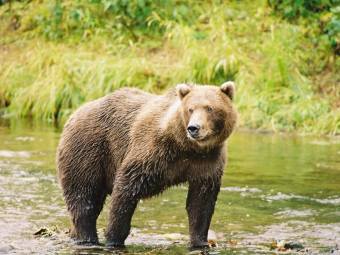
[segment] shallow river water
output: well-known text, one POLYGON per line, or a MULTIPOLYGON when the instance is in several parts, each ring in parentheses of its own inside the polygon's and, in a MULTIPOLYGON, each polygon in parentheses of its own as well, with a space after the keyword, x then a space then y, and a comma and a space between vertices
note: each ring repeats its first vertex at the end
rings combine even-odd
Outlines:
MULTIPOLYGON (((218 246, 205 253, 216 254, 271 254, 275 253, 294 254, 340 254, 340 140, 335 138, 300 137, 286 135, 260 134, 238 131, 229 140, 229 164, 224 174, 223 181, 211 227, 210 238, 216 240, 218 246), (270 248, 276 242, 294 242, 302 246, 299 250, 281 251, 270 248)), ((107 250, 105 246, 87 247, 74 245, 68 238, 69 219, 56 178, 55 165, 55 152, 61 130, 50 126, 34 126, 29 124, 1 122, 0 127, 0 254, 182 254, 199 254, 199 251, 188 251, 187 246, 188 235, 185 202, 187 189, 185 185, 171 189, 156 198, 140 202, 132 221, 133 230, 127 241, 127 248, 123 250, 107 250)), ((104 242, 103 234, 107 220, 109 198, 98 222, 100 242, 104 242)))

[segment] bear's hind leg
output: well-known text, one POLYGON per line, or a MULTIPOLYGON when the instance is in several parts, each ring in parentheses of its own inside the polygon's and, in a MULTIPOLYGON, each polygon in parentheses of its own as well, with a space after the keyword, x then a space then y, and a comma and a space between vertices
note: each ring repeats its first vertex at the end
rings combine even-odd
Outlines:
POLYGON ((99 215, 103 207, 104 201, 105 203, 106 194, 96 194, 92 192, 88 195, 85 190, 81 191, 78 190, 77 195, 72 199, 67 199, 67 196, 65 196, 69 211, 71 216, 73 227, 71 231, 71 237, 79 244, 98 244, 98 239, 96 226, 96 222, 99 215))

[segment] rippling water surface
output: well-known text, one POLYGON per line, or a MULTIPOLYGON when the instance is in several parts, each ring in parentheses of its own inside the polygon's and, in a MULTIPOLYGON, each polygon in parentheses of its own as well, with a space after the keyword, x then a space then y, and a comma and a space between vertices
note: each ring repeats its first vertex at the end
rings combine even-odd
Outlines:
MULTIPOLYGON (((333 138, 299 137, 284 135, 274 135, 237 132, 229 140, 229 165, 225 171, 222 187, 212 222, 210 234, 211 238, 217 240, 218 247, 210 250, 210 254, 251 254, 255 253, 272 254, 270 247, 273 241, 297 242, 303 246, 303 252, 313 254, 340 254, 340 140, 333 138)), ((89 247, 75 246, 68 237, 69 220, 57 181, 55 170, 55 152, 61 130, 47 126, 33 126, 26 123, 1 123, 0 128, 0 254, 107 254, 111 253, 186 254, 190 252, 186 247, 188 237, 187 218, 185 210, 186 186, 172 188, 159 197, 140 202, 133 219, 132 232, 127 241, 127 249, 120 251, 107 250, 104 246, 89 247), (46 230, 44 235, 33 235, 40 229, 46 230)), ((98 225, 100 240, 104 242, 103 234, 108 213, 108 200, 99 220, 98 225)))

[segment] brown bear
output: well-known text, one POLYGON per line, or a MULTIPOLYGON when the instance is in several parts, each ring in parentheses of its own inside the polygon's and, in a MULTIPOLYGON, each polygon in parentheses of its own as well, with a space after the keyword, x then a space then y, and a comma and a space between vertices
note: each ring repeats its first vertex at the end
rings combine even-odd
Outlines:
POLYGON ((192 247, 207 246, 207 234, 219 191, 226 158, 225 140, 229 137, 235 126, 237 115, 232 103, 234 95, 234 82, 227 82, 220 86, 180 84, 163 95, 155 95, 131 88, 120 89, 111 94, 86 104, 78 109, 70 118, 65 125, 57 151, 57 165, 59 177, 67 207, 73 222, 72 237, 81 243, 98 243, 96 228, 96 220, 102 209, 106 197, 109 193, 112 200, 106 236, 108 246, 122 246, 130 231, 131 219, 139 200, 159 194, 169 187, 187 182, 189 186, 186 205, 189 221, 190 243, 192 247))

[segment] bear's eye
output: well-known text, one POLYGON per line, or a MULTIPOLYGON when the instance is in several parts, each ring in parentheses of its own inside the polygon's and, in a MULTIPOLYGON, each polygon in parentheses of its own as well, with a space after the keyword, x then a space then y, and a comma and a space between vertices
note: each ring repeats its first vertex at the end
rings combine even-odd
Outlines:
POLYGON ((189 108, 189 113, 193 113, 193 109, 191 108, 189 108))
POLYGON ((212 107, 208 106, 206 107, 208 108, 206 108, 208 112, 212 112, 213 111, 212 107))

